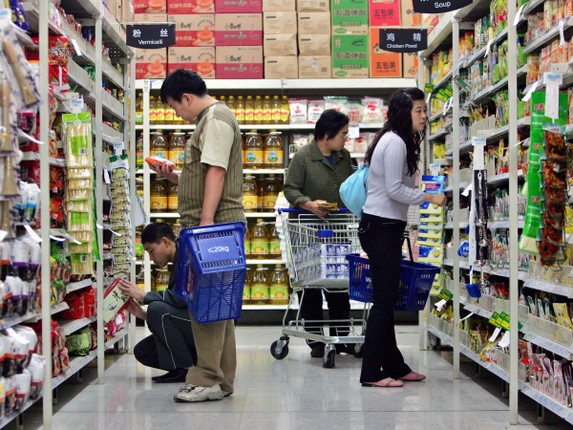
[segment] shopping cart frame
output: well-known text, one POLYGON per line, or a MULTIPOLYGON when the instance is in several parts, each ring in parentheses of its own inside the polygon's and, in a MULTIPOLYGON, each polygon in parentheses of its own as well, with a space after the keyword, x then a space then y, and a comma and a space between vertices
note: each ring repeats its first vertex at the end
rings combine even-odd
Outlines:
POLYGON ((335 367, 336 344, 354 344, 353 356, 361 357, 367 318, 370 304, 364 303, 362 318, 351 318, 344 320, 306 320, 301 318, 301 309, 306 289, 319 289, 331 293, 347 293, 349 289, 348 266, 344 255, 361 251, 358 236, 358 227, 359 219, 347 210, 331 211, 326 219, 322 219, 311 212, 297 209, 279 209, 285 246, 283 258, 286 262, 292 289, 282 322, 282 336, 270 346, 270 352, 277 360, 287 357, 290 337, 296 337, 325 344, 322 367, 329 368, 335 367), (348 335, 325 335, 326 331, 333 329, 349 329, 348 335), (301 292, 300 304, 293 319, 289 318, 298 300, 298 291, 301 292), (307 332, 305 326, 320 327, 322 334, 307 332))

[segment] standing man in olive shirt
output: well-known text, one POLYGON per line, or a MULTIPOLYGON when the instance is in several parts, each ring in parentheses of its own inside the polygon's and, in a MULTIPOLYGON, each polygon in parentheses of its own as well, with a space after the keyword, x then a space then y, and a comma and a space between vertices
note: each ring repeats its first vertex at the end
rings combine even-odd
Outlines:
MULTIPOLYGON (((190 70, 178 69, 165 79, 161 88, 161 99, 176 111, 177 115, 187 121, 196 123, 196 129, 185 147, 185 158, 181 174, 169 170, 165 164, 156 170, 170 181, 178 184, 178 207, 181 225, 185 228, 238 221, 246 223, 242 201, 243 172, 242 167, 242 140, 239 125, 232 111, 207 94, 206 84, 198 74, 190 70)), ((218 400, 233 393, 233 384, 236 371, 236 354, 234 320, 198 324, 191 315, 191 323, 197 351, 197 364, 188 371, 185 386, 174 396, 177 402, 198 402, 208 400, 218 400)))
MULTIPOLYGON (((339 195, 339 187, 354 171, 350 152, 344 148, 349 128, 349 118, 344 114, 332 109, 324 111, 315 126, 314 141, 300 148, 290 162, 284 186, 284 194, 291 207, 308 210, 320 218, 326 219, 329 212, 321 207, 320 200, 338 204, 339 209, 345 207, 339 195)), ((300 315, 305 321, 305 330, 311 333, 322 335, 323 306, 322 289, 309 288, 298 294, 301 301, 300 315)), ((330 320, 348 320, 351 316, 348 291, 325 291, 324 294, 328 304, 330 320)), ((312 357, 322 357, 325 349, 324 343, 308 340, 312 357)), ((347 327, 330 327, 331 336, 347 336, 349 332, 347 327)), ((337 352, 352 352, 351 348, 343 344, 336 344, 337 352)))

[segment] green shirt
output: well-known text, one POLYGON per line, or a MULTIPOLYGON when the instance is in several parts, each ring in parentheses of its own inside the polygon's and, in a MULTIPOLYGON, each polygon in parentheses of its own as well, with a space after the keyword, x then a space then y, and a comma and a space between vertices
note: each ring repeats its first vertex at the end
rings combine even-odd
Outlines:
POLYGON ((239 221, 246 222, 242 201, 243 172, 242 167, 242 140, 239 126, 231 110, 221 103, 215 103, 202 111, 198 116, 196 128, 185 148, 184 165, 179 179, 178 192, 178 207, 181 218, 180 223, 185 228, 197 226, 200 224, 202 208, 204 197, 205 179, 208 166, 218 166, 226 170, 223 192, 215 214, 215 223, 222 223, 239 221))
POLYGON ((354 172, 352 160, 349 151, 344 149, 332 153, 333 165, 331 166, 318 147, 317 143, 313 141, 299 149, 291 161, 289 165, 284 186, 284 193, 291 206, 296 208, 308 201, 313 201, 319 199, 337 203, 339 208, 345 207, 339 195, 339 188, 343 181, 354 172))

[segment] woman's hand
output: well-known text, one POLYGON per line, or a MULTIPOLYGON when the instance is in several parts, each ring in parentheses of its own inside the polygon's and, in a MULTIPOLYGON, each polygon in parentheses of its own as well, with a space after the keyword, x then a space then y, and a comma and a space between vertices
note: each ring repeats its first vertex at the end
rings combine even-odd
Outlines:
POLYGON ((425 196, 425 201, 432 203, 439 206, 444 206, 447 202, 447 198, 445 194, 434 194, 426 193, 425 196))
POLYGON ((326 219, 327 216, 329 211, 321 208, 316 202, 317 201, 308 201, 301 205, 301 208, 309 211, 318 216, 318 217, 322 219, 326 219))

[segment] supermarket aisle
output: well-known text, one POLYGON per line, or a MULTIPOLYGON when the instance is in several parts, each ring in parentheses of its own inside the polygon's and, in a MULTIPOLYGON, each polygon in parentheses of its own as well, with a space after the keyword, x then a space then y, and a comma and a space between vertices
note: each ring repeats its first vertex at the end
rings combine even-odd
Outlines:
MULTIPOLYGON (((385 389, 363 388, 358 383, 360 361, 352 356, 338 356, 335 369, 322 369, 321 359, 311 359, 307 348, 301 339, 291 339, 289 357, 279 362, 269 354, 269 345, 279 337, 280 327, 239 326, 237 330, 239 364, 235 395, 221 401, 198 404, 182 404, 173 402, 173 395, 180 384, 154 384, 149 377, 162 373, 136 365, 132 355, 109 355, 105 386, 93 382, 86 384, 71 383, 59 392, 59 403, 56 407, 53 428, 57 430, 202 429, 222 428, 231 430, 284 429, 335 429, 498 429, 509 428, 507 400, 500 400, 501 382, 489 374, 477 384, 474 380, 474 364, 463 363, 464 373, 459 381, 452 381, 452 367, 448 359, 449 353, 418 352, 417 326, 400 326, 398 339, 407 360, 414 368, 429 375, 426 383, 409 383, 403 388, 385 389)), ((558 424, 541 426, 536 423, 535 405, 523 398, 520 425, 510 429, 571 428, 553 417, 548 420, 558 424)), ((25 430, 41 428, 41 413, 39 408, 25 414, 25 430)), ((95 369, 91 368, 85 371, 84 380, 95 379, 95 369)), ((143 335, 143 328, 138 328, 138 334, 143 335)))

